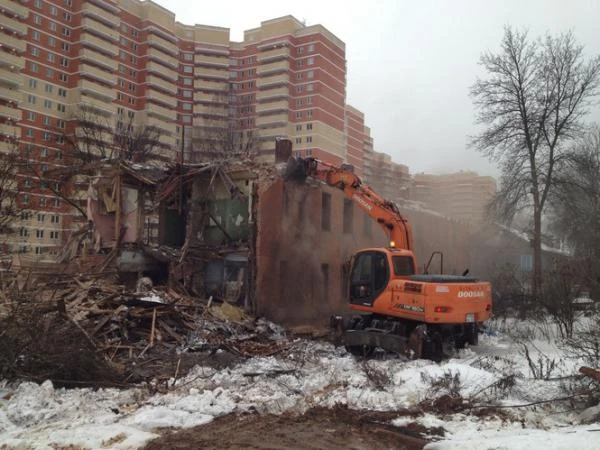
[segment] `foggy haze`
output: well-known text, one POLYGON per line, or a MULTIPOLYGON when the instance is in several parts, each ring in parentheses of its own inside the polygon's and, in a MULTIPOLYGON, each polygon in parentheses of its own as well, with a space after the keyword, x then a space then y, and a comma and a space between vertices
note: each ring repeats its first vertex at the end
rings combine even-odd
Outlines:
MULTIPOLYGON (((321 24, 346 43, 347 75, 347 103, 364 112, 366 125, 370 127, 376 151, 390 154, 395 162, 408 165, 411 173, 444 173, 462 170, 474 170, 483 175, 499 175, 495 165, 467 146, 470 135, 475 134, 474 111, 468 89, 482 73, 478 63, 481 52, 488 50, 496 52, 499 48, 505 25, 528 29, 531 37, 543 36, 547 31, 553 35, 572 30, 578 43, 584 45, 586 57, 600 53, 600 37, 597 26, 600 15, 600 2, 593 0, 576 0, 565 2, 561 0, 419 1, 379 0, 375 2, 305 0, 301 2, 264 1, 194 2, 179 0, 156 0, 159 4, 176 14, 176 20, 188 25, 203 24, 230 28, 232 41, 243 41, 243 30, 259 27, 260 22, 290 14, 309 25, 321 24)), ((597 106, 588 119, 600 122, 600 110, 597 106)))

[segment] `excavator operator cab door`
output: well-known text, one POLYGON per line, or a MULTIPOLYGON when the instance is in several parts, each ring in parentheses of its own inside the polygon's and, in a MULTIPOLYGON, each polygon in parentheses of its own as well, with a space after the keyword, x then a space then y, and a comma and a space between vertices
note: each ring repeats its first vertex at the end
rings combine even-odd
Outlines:
POLYGON ((385 289, 388 283, 390 276, 387 253, 378 251, 367 251, 356 254, 353 260, 350 275, 350 303, 359 305, 372 306, 375 300, 385 289))

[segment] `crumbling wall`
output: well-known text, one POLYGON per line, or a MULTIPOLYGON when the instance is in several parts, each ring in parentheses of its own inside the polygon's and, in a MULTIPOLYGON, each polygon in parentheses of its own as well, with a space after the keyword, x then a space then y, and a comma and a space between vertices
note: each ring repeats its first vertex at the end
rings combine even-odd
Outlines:
POLYGON ((351 255, 360 248, 385 245, 386 237, 377 226, 365 226, 366 222, 373 223, 359 207, 353 206, 351 232, 344 233, 344 195, 341 191, 319 184, 303 184, 287 183, 279 180, 259 191, 257 223, 256 266, 256 290, 255 305, 257 314, 288 325, 312 324, 326 325, 331 314, 346 311, 345 288, 345 277, 351 255), (331 196, 331 218, 329 230, 322 230, 323 192, 331 196))

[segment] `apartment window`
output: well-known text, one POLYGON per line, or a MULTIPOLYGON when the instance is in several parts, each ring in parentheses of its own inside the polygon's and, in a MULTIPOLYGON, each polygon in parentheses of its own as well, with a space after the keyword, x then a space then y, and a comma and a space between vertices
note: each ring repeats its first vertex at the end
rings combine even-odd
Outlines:
POLYGON ((55 157, 56 160, 62 160, 62 151, 57 151, 55 157))
POLYGON ((68 28, 64 27, 62 30, 62 34, 67 37, 71 35, 71 30, 68 28))
POLYGON ((313 128, 313 124, 311 123, 307 123, 306 125, 306 129, 308 130, 312 130, 313 128))
POLYGON ((127 33, 128 32, 128 28, 127 24, 123 23, 121 25, 121 30, 123 33, 127 33))
MULTIPOLYGON (((43 158, 47 157, 48 155, 48 149, 46 148, 42 148, 40 152, 40 157, 43 158)), ((44 185, 43 187, 45 187, 44 185)))
POLYGON ((304 60, 298 60, 297 63, 297 67, 301 67, 304 66, 304 60))
POLYGON ((184 65, 183 68, 183 72, 186 73, 193 73, 193 66, 188 65, 184 65))
POLYGON ((315 71, 311 70, 307 72, 307 78, 311 79, 314 78, 314 72, 315 71))
POLYGON ((314 44, 310 44, 308 47, 308 52, 313 52, 315 47, 314 48, 314 44))
POLYGON ((299 80, 301 80, 303 78, 303 74, 301 73, 297 73, 296 75, 296 79, 299 80))
POLYGON ((126 72, 126 67, 123 65, 119 64, 118 68, 120 73, 125 74, 126 72))
POLYGON ((44 125, 49 126, 50 126, 51 122, 51 118, 48 116, 44 116, 43 121, 44 125))
POLYGON ((301 93, 302 91, 302 86, 297 86, 296 89, 296 93, 301 93))
POLYGON ((63 104, 59 104, 61 103, 57 104, 57 110, 60 112, 65 113, 66 109, 66 106, 63 104))
POLYGON ((121 60, 125 60, 127 55, 126 55, 125 51, 121 50, 119 53, 119 57, 121 60))
POLYGON ((32 62, 30 64, 30 69, 32 73, 38 73, 39 69, 38 63, 32 62))
POLYGON ((20 233, 19 233, 21 237, 28 237, 29 234, 27 229, 23 227, 20 228, 20 233))
POLYGON ((191 53, 183 53, 183 60, 188 61, 192 61, 193 59, 193 54, 191 53))
POLYGON ((58 88, 58 96, 62 97, 66 97, 67 96, 67 92, 66 89, 62 88, 58 88))
POLYGON ((29 202, 29 195, 27 194, 23 194, 21 198, 22 203, 24 204, 28 204, 29 202))
POLYGON ((56 41, 54 37, 48 37, 48 46, 53 47, 53 49, 56 45, 56 41))
POLYGON ((47 199, 45 197, 41 197, 39 201, 39 206, 42 207, 46 207, 47 205, 47 199))
POLYGON ((131 92, 135 93, 136 89, 136 87, 133 83, 129 83, 128 90, 131 92))
POLYGON ((138 37, 139 34, 137 30, 133 29, 132 30, 132 36, 134 37, 138 37))
POLYGON ((42 1, 40 0, 35 0, 34 3, 35 8, 40 9, 42 8, 42 1))
POLYGON ((301 144, 302 140, 302 138, 301 137, 297 137, 296 139, 295 137, 295 143, 297 144, 301 144))
POLYGON ((52 108, 52 101, 46 99, 45 101, 44 99, 44 107, 48 109, 52 108))
POLYGON ((309 57, 307 60, 307 64, 309 65, 313 65, 314 63, 314 57, 309 57))
POLYGON ((312 143, 312 136, 307 136, 306 138, 306 142, 308 143, 312 143))
POLYGON ((302 117, 302 113, 303 112, 299 111, 297 112, 296 113, 296 119, 301 119, 302 117))
POLYGON ((300 55, 304 53, 304 47, 298 47, 297 50, 297 54, 300 55))
POLYGON ((302 130, 302 125, 300 124, 298 125, 296 125, 296 131, 299 132, 302 130))
POLYGON ((312 92, 314 89, 314 85, 315 84, 311 83, 307 85, 306 84, 306 89, 308 92, 312 92))
POLYGON ((132 55, 130 58, 130 62, 133 64, 137 64, 137 57, 132 55))
POLYGON ((184 77, 186 78, 183 78, 183 85, 187 86, 191 86, 193 83, 193 79, 188 77, 184 77))
POLYGON ((192 90, 183 90, 183 97, 186 98, 192 98, 192 90))
POLYGON ((123 37, 121 36, 119 40, 121 45, 123 46, 127 46, 127 40, 123 37))
POLYGON ((130 68, 129 74, 131 77, 135 77, 137 74, 137 72, 135 70, 131 69, 130 68))
POLYGON ((42 20, 41 16, 33 14, 33 20, 34 24, 39 25, 41 25, 42 21, 42 20))
POLYGON ((53 90, 53 86, 50 84, 45 84, 45 92, 51 94, 52 94, 53 90))
POLYGON ((128 104, 134 105, 135 103, 135 99, 133 97, 129 97, 128 100, 128 104))
POLYGON ((32 56, 37 57, 39 56, 40 52, 39 48, 32 46, 30 52, 32 56))
POLYGON ((302 106, 304 102, 303 103, 303 99, 297 99, 296 102, 296 106, 302 106))
POLYGON ((57 135, 56 138, 56 143, 59 144, 64 144, 64 136, 60 135, 57 135))
POLYGON ((37 216, 37 221, 43 223, 45 220, 45 214, 38 213, 37 216))
POLYGON ((65 121, 60 119, 58 120, 57 121, 57 128, 62 129, 66 128, 65 127, 65 121))
POLYGON ((36 119, 36 113, 31 111, 28 111, 27 114, 27 120, 31 121, 35 121, 36 119))
POLYGON ((50 14, 53 16, 57 16, 58 13, 57 8, 53 5, 51 5, 50 8, 50 14))
POLYGON ((32 40, 40 42, 40 35, 39 31, 34 30, 33 32, 32 30, 32 40))
POLYGON ((60 73, 59 78, 61 82, 66 82, 64 83, 68 82, 68 75, 63 73, 60 73))
POLYGON ((35 104, 36 102, 36 96, 29 94, 28 97, 28 103, 31 104, 35 104))
POLYGON ((34 130, 30 128, 29 127, 26 131, 26 137, 31 138, 35 137, 34 136, 34 130))
POLYGON ((53 201, 53 206, 55 207, 59 207, 60 205, 60 199, 56 198, 54 198, 53 201))
POLYGON ((64 12, 63 16, 65 21, 70 22, 72 17, 70 13, 66 12, 64 12))
POLYGON ((67 58, 61 58, 61 62, 60 62, 62 67, 63 67, 67 68, 69 63, 67 58))
POLYGON ((192 104, 190 103, 182 103, 182 109, 185 111, 191 111, 192 109, 192 104))
POLYGON ((49 27, 50 31, 56 32, 55 31, 57 30, 57 26, 56 22, 50 21, 49 22, 49 27))
POLYGON ((183 123, 187 124, 191 124, 192 122, 192 116, 190 115, 183 115, 182 118, 183 123))
POLYGON ((312 110, 308 110, 306 111, 307 115, 308 118, 312 118, 313 114, 313 111, 312 110))
POLYGON ((70 50, 70 44, 62 41, 61 48, 64 52, 69 52, 70 50))
POLYGON ((36 238, 43 238, 44 236, 44 230, 38 229, 36 231, 36 238))
POLYGON ((353 201, 349 199, 344 199, 343 208, 343 234, 351 234, 353 229, 353 201))
POLYGON ((46 164, 41 164, 40 167, 40 171, 43 172, 47 172, 48 170, 48 165, 46 164))
POLYGON ((43 135, 43 140, 46 141, 50 141, 51 139, 51 133, 49 132, 43 132, 42 137, 43 135))

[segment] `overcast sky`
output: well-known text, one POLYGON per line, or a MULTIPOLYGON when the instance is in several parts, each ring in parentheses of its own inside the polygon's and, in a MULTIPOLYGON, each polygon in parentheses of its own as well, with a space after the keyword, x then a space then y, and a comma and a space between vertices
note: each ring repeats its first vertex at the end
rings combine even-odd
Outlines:
MULTIPOLYGON (((159 4, 174 12, 178 21, 188 25, 205 24, 230 28, 232 41, 243 41, 243 30, 259 27, 262 21, 290 14, 309 25, 322 24, 346 43, 347 73, 347 102, 365 113, 365 119, 375 143, 375 151, 389 153, 395 162, 407 164, 412 172, 444 173, 461 170, 476 170, 481 174, 498 175, 495 166, 473 150, 467 148, 468 136, 474 134, 474 110, 468 92, 480 71, 478 60, 482 50, 498 50, 505 24, 528 29, 532 36, 573 30, 579 43, 583 44, 588 55, 600 53, 600 0, 449 0, 445 1, 409 0, 334 1, 330 0, 274 1, 259 0, 207 2, 195 2, 187 0, 157 0, 159 4)), ((594 120, 600 119, 600 114, 595 113, 594 120)))

